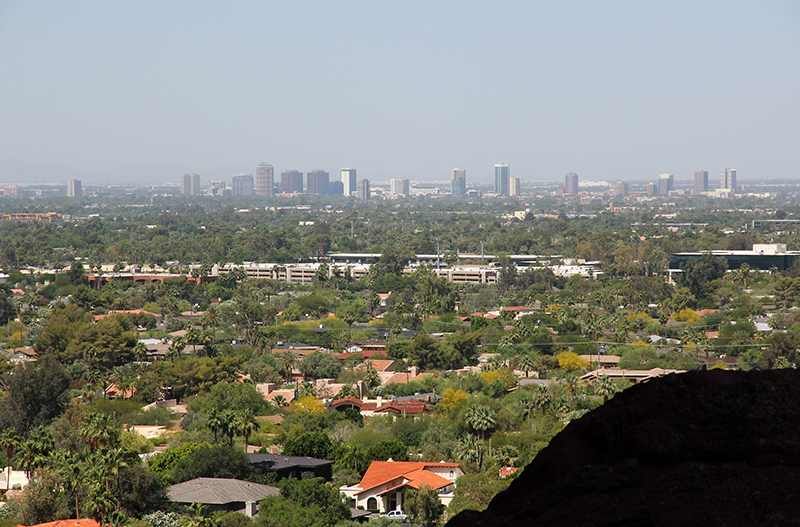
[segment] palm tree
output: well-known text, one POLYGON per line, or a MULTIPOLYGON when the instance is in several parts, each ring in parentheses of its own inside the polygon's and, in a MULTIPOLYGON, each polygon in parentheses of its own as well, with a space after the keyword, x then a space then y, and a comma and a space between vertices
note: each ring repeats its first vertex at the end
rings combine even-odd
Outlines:
POLYGON ((136 341, 138 342, 134 345, 133 352, 136 357, 138 361, 146 361, 147 357, 148 350, 146 345, 140 341, 136 341))
POLYGON ((485 432, 495 427, 497 423, 494 413, 489 407, 482 405, 478 405, 470 408, 466 415, 466 422, 470 427, 479 432, 481 440, 485 439, 485 432))
POLYGON ((87 422, 80 432, 81 436, 87 443, 93 449, 105 447, 115 447, 119 441, 120 431, 114 424, 112 419, 109 415, 96 413, 92 413, 87 416, 87 422))
POLYGON ((52 458, 56 474, 65 482, 67 489, 72 491, 74 495, 76 512, 76 519, 81 518, 80 514, 79 503, 80 488, 85 478, 85 464, 78 453, 72 454, 65 450, 60 450, 55 452, 52 458))
POLYGON ((477 440, 473 435, 466 435, 461 439, 459 441, 455 453, 458 458, 465 458, 475 462, 478 466, 479 473, 482 469, 482 462, 485 449, 482 443, 477 440))
POLYGON ((608 401, 609 396, 613 395, 616 391, 614 386, 610 378, 606 375, 601 375, 596 378, 594 389, 595 389, 595 394, 604 398, 604 404, 608 401))
POLYGON ((245 448, 247 447, 250 435, 254 432, 258 431, 260 427, 260 424, 253 414, 252 410, 247 409, 236 413, 238 428, 239 432, 244 436, 245 442, 245 448))
POLYGON ((195 327, 191 327, 186 334, 186 339, 187 343, 192 345, 192 353, 196 356, 196 345, 202 342, 202 334, 201 330, 195 327))
POLYGON ((103 457, 102 461, 109 473, 109 475, 115 477, 117 488, 118 490, 120 486, 120 470, 128 466, 129 451, 123 448, 103 449, 103 457))
POLYGON ((577 374, 570 372, 564 376, 565 387, 567 391, 570 395, 570 397, 574 398, 580 392, 583 387, 584 383, 577 374))
POLYGON ((223 435, 227 436, 229 441, 229 445, 233 446, 234 436, 239 434, 237 418, 232 410, 226 409, 220 414, 221 428, 223 435))
POLYGON ((356 393, 352 386, 353 385, 344 385, 336 395, 336 399, 340 399, 356 395, 356 393))
POLYGON ((212 408, 213 409, 209 410, 206 422, 206 426, 211 429, 214 436, 214 442, 217 443, 218 441, 218 433, 223 424, 219 414, 217 410, 212 408))
POLYGON ((534 413, 534 411, 538 406, 535 400, 526 398, 519 401, 520 414, 524 421, 532 417, 534 413))
POLYGON ((542 416, 544 416, 546 412, 548 406, 552 401, 553 397, 551 393, 546 386, 540 385, 537 389, 534 395, 534 400, 536 405, 541 408, 542 416))
POLYGON ((526 379, 529 375, 529 372, 536 370, 536 359, 533 355, 527 354, 522 356, 519 363, 519 368, 526 372, 526 379))
POLYGON ((276 395, 272 400, 275 405, 280 408, 287 406, 286 398, 282 395, 276 395))
POLYGON ((6 454, 8 471, 7 476, 7 483, 6 488, 9 489, 10 487, 11 460, 13 457, 15 452, 20 445, 20 438, 15 429, 5 429, 0 435, 0 449, 5 450, 6 454))
POLYGON ((185 338, 179 336, 175 337, 169 347, 167 355, 173 363, 176 357, 178 360, 182 359, 182 352, 185 348, 187 344, 185 338))
POLYGON ((297 365, 297 358, 291 350, 287 350, 278 355, 276 361, 276 366, 278 370, 284 372, 285 379, 287 383, 290 382, 293 368, 297 365))
POLYGON ((372 365, 369 360, 364 374, 364 381, 367 386, 371 388, 380 385, 381 381, 380 377, 376 369, 372 365))

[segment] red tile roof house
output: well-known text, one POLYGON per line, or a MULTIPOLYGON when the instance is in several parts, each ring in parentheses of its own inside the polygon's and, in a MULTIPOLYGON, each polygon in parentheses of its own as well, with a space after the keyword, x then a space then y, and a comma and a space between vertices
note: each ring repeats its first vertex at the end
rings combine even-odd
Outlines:
MULTIPOLYGON (((101 527, 100 523, 95 520, 88 518, 83 518, 81 519, 69 519, 33 525, 29 527, 101 527)), ((25 527, 21 523, 19 527, 25 527)))
POLYGON ((403 462, 390 460, 386 461, 373 461, 360 482, 354 486, 344 486, 339 489, 350 501, 350 506, 384 513, 395 510, 403 510, 405 501, 405 493, 408 488, 419 489, 425 484, 439 491, 439 499, 444 506, 448 506, 453 497, 457 479, 465 473, 459 463, 430 462, 403 462))
POLYGON ((431 404, 422 401, 410 399, 399 402, 395 400, 383 400, 382 396, 374 400, 369 400, 366 396, 363 400, 355 397, 348 397, 343 399, 339 399, 332 401, 328 407, 329 411, 343 411, 349 407, 355 407, 365 417, 371 417, 375 415, 388 415, 408 417, 415 417, 431 411, 431 404))

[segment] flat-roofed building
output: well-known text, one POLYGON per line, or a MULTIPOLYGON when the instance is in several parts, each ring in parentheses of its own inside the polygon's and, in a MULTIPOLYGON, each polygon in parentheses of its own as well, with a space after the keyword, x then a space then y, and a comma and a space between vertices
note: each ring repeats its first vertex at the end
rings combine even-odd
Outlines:
POLYGON ((274 167, 270 164, 266 163, 262 163, 257 166, 255 184, 255 192, 257 196, 274 196, 274 167))

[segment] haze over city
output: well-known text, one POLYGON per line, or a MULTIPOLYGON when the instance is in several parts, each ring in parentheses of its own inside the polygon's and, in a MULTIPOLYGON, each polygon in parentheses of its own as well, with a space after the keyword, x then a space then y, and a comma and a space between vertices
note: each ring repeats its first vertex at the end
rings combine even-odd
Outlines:
POLYGON ((453 167, 465 168, 470 181, 491 181, 496 163, 509 163, 512 175, 525 180, 562 180, 569 171, 596 180, 654 179, 663 172, 688 180, 695 170, 735 167, 741 179, 797 177, 800 73, 795 65, 800 51, 800 5, 788 0, 744 3, 680 1, 657 6, 631 2, 407 2, 401 3, 341 2, 136 3, 11 1, 0 4, 0 123, 0 182, 29 183, 78 177, 88 182, 178 181, 182 172, 199 172, 203 179, 253 171, 259 162, 272 163, 276 171, 357 168, 360 177, 375 179, 447 180, 453 167))

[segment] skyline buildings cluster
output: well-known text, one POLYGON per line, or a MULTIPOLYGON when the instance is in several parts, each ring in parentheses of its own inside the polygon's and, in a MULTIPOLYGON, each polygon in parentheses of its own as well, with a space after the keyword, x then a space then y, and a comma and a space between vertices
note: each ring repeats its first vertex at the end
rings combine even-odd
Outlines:
MULTIPOLYGON (((230 186, 223 180, 209 179, 207 186, 201 185, 201 176, 196 173, 184 173, 180 179, 180 194, 188 196, 204 195, 221 196, 269 196, 303 194, 326 196, 354 196, 361 200, 376 196, 369 179, 358 179, 356 169, 351 167, 341 169, 339 178, 332 181, 329 172, 318 169, 310 171, 304 176, 303 172, 293 169, 281 172, 279 181, 274 176, 274 166, 268 163, 261 163, 256 168, 255 178, 252 173, 232 174, 230 186)), ((676 188, 675 174, 659 174, 657 182, 645 183, 644 191, 632 194, 653 196, 660 195, 668 196, 689 194, 723 198, 735 196, 741 189, 738 184, 736 169, 726 168, 721 170, 719 187, 710 188, 707 170, 695 171, 688 190, 676 188)), ((494 192, 487 192, 486 183, 478 182, 467 191, 466 169, 455 168, 450 171, 449 195, 456 196, 517 197, 522 195, 522 179, 511 176, 510 164, 500 163, 493 166, 495 170, 494 192)), ((433 183, 417 182, 413 184, 409 178, 394 178, 377 184, 377 198, 398 198, 427 195, 448 195, 444 182, 433 183)), ((555 194, 571 197, 580 196, 580 177, 573 171, 564 176, 564 185, 555 194)), ((626 197, 629 193, 629 181, 618 180, 614 183, 589 180, 586 185, 590 188, 605 185, 613 189, 612 195, 626 197)), ((67 183, 66 193, 68 197, 81 197, 84 193, 80 179, 70 179, 67 183)), ((29 195, 28 187, 11 184, 3 187, 3 195, 9 197, 29 195)), ((41 189, 36 195, 43 195, 41 189)))
MULTIPOLYGON (((280 194, 298 194, 303 193, 324 196, 347 196, 355 194, 360 199, 369 199, 369 183, 367 179, 357 180, 357 170, 350 167, 341 170, 340 180, 330 180, 330 173, 320 169, 307 172, 305 186, 303 179, 304 174, 296 169, 292 169, 281 172, 279 181, 275 181, 274 166, 268 163, 261 163, 256 168, 255 178, 251 173, 233 174, 229 188, 223 180, 209 180, 207 193, 218 196, 230 195, 237 196, 255 196, 270 197, 280 194)), ((200 174, 188 173, 181 176, 181 194, 188 196, 201 195, 200 174)), ((408 180, 405 178, 405 195, 408 195, 408 180)))

